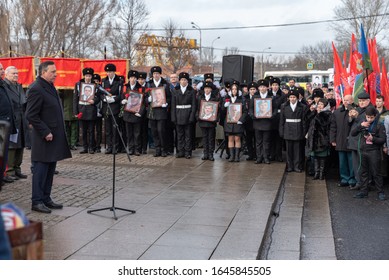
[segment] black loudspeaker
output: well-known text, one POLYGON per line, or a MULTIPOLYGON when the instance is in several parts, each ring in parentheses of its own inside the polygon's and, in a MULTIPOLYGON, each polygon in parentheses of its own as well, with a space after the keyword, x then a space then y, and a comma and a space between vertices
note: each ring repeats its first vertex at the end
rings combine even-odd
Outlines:
POLYGON ((222 66, 222 70, 223 82, 230 80, 236 80, 242 83, 248 84, 249 82, 253 81, 254 67, 254 57, 239 55, 229 55, 227 56, 223 56, 222 66))

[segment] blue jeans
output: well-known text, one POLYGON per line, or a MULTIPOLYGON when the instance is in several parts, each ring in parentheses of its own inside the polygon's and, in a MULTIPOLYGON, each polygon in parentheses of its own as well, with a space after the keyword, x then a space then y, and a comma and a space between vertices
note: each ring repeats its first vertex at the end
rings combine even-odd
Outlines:
POLYGON ((356 184, 356 180, 355 178, 352 160, 352 152, 350 151, 340 151, 338 152, 339 158, 339 165, 340 179, 341 183, 356 184))
POLYGON ((35 205, 41 203, 46 203, 51 201, 51 192, 53 181, 54 174, 56 167, 57 162, 42 162, 34 161, 33 164, 32 190, 32 204, 35 205))

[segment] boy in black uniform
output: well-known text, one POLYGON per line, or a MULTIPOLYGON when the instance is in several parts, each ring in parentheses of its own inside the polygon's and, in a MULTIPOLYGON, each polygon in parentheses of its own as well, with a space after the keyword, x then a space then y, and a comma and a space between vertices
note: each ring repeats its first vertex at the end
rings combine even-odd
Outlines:
POLYGON ((351 136, 358 136, 360 159, 361 164, 359 169, 360 177, 360 189, 362 190, 353 197, 358 198, 367 198, 369 189, 368 183, 369 179, 369 172, 374 179, 376 187, 378 191, 378 199, 382 201, 385 200, 385 196, 383 188, 383 179, 380 172, 380 165, 382 145, 386 142, 386 135, 384 126, 380 124, 377 117, 378 113, 374 107, 368 107, 365 112, 366 116, 364 120, 359 124, 353 127, 351 131, 351 136))

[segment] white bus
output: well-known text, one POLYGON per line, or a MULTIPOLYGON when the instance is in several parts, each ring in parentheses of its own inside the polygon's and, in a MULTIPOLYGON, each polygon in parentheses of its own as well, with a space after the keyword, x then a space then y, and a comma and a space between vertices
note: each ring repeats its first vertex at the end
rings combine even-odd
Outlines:
POLYGON ((271 76, 280 78, 282 84, 288 84, 290 79, 294 79, 296 83, 297 83, 304 88, 306 88, 306 83, 310 82, 313 87, 320 87, 324 83, 328 83, 330 88, 333 86, 334 74, 333 68, 326 70, 317 70, 295 71, 266 71, 264 76, 271 76))

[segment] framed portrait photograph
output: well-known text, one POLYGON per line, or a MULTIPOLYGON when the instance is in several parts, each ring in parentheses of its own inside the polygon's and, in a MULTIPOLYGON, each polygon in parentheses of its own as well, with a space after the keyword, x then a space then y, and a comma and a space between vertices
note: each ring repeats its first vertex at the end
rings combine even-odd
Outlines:
POLYGON ((152 100, 151 107, 153 108, 162 107, 163 104, 166 104, 166 95, 164 87, 158 87, 156 88, 152 88, 151 92, 152 100))
POLYGON ((93 99, 95 94, 95 89, 96 85, 95 84, 91 84, 81 83, 80 88, 80 92, 79 101, 84 102, 88 102, 88 101, 93 99))
POLYGON ((125 104, 124 110, 133 113, 138 113, 140 110, 143 99, 143 94, 142 94, 138 92, 130 91, 129 94, 126 105, 125 104))
POLYGON ((227 123, 237 123, 240 119, 242 115, 242 103, 237 103, 233 104, 231 103, 227 109, 227 123))
POLYGON ((271 118, 272 116, 272 99, 270 98, 260 99, 262 98, 255 98, 254 101, 254 114, 255 118, 271 118))
POLYGON ((215 122, 217 119, 219 103, 220 102, 212 101, 201 100, 200 104, 199 115, 199 119, 203 121, 215 122))

